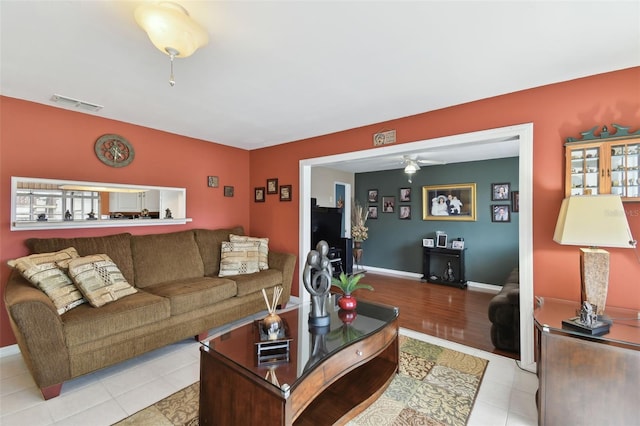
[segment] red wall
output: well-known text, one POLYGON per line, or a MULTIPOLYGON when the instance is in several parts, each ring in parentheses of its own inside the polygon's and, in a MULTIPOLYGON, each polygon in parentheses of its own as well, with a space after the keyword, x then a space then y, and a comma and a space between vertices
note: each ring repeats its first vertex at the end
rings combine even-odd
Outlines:
MULTIPOLYGON (((564 140, 594 126, 615 123, 640 129, 640 66, 630 69, 537 88, 351 130, 248 152, 124 123, 0 96, 0 264, 0 285, 3 289, 9 273, 6 260, 26 254, 22 241, 30 237, 97 235, 127 232, 136 234, 172 231, 194 227, 223 227, 239 224, 254 236, 269 236, 272 249, 298 253, 299 203, 299 160, 372 148, 372 134, 382 128, 397 130, 397 144, 530 122, 534 123, 533 222, 534 234, 534 292, 538 295, 579 300, 578 248, 554 244, 552 236, 560 204, 564 194, 564 140), (195 220, 184 226, 58 231, 9 231, 10 179, 12 175, 164 186, 187 187, 187 214, 195 220), (129 139, 136 149, 136 158, 130 166, 120 169, 106 167, 96 159, 93 149, 94 141, 103 133, 117 133, 129 139), (279 178, 279 184, 293 184, 293 202, 280 202, 277 195, 267 195, 264 203, 253 203, 253 187, 265 186, 267 178, 279 178), (206 184, 207 175, 220 175, 220 189, 210 189, 206 184), (227 198, 222 195, 222 185, 234 185, 235 197, 227 198)), ((611 249, 611 272, 608 305, 640 309, 640 264, 632 250, 611 249)), ((640 203, 626 203, 627 214, 634 236, 640 239, 640 203)), ((5 310, 0 309, 0 347, 14 343, 5 310)), ((293 292, 297 294, 297 273, 293 292)))
MULTIPOLYGON (((291 252, 297 253, 299 224, 297 196, 299 192, 298 160, 372 148, 372 135, 380 129, 397 129, 397 144, 531 122, 534 124, 534 168, 533 173, 534 291, 536 295, 579 300, 579 247, 559 245, 551 240, 561 201, 564 196, 564 142, 567 137, 579 137, 581 132, 596 126, 614 123, 631 127, 632 132, 640 129, 640 66, 631 69, 570 81, 483 100, 440 110, 314 138, 257 150, 251 152, 251 187, 264 186, 267 178, 279 177, 281 183, 294 183, 294 203, 279 202, 276 196, 267 196, 266 203, 251 203, 251 229, 261 235, 267 235, 291 252)), ((632 249, 609 249, 611 256, 611 268, 608 305, 640 309, 640 263, 632 249)), ((640 203, 626 203, 625 207, 634 238, 640 239, 640 203)))
MULTIPOLYGON (((5 97, 0 97, 0 287, 3 293, 10 271, 6 264, 7 260, 27 254, 23 241, 31 237, 72 237, 86 235, 103 235, 127 232, 134 234, 146 234, 177 231, 192 228, 216 228, 242 225, 249 232, 249 151, 202 141, 125 123, 5 97), (30 231, 10 231, 10 176, 19 176, 160 186, 183 187, 187 189, 187 215, 194 221, 185 225, 132 227, 101 229, 30 231), (134 145, 135 159, 128 167, 113 168, 100 163, 94 152, 94 144, 97 138, 106 133, 114 133, 124 136, 134 145), (209 175, 219 176, 220 188, 209 188, 206 181, 209 175), (223 197, 223 185, 234 185, 235 197, 223 197)), ((5 309, 0 308, 0 347, 15 343, 5 309)))

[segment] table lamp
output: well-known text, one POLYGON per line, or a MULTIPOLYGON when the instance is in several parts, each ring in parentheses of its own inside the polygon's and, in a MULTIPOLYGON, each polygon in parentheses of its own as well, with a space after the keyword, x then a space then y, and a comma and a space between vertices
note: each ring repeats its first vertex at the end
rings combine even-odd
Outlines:
POLYGON ((586 301, 597 307, 597 314, 602 315, 605 308, 608 287, 609 273, 609 252, 598 247, 635 248, 636 242, 632 237, 621 199, 619 195, 590 195, 585 196, 572 196, 564 199, 561 206, 553 238, 559 244, 568 245, 589 246, 581 249, 580 259, 581 275, 581 303, 586 301))

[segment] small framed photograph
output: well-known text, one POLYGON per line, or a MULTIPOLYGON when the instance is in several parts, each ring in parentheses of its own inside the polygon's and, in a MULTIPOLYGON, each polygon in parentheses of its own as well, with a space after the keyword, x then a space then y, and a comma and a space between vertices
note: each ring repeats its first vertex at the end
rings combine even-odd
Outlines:
POLYGON ((510 210, 509 205, 491 205, 492 222, 510 222, 510 210))
POLYGON ((219 187, 219 177, 217 176, 208 176, 207 180, 208 186, 209 187, 215 188, 219 187))
POLYGON ((435 240, 431 238, 427 238, 429 239, 423 239, 423 247, 426 247, 431 248, 435 247, 435 240))
POLYGON ((269 194, 277 194, 278 192, 278 179, 276 178, 270 178, 272 179, 267 179, 266 193, 269 194))
POLYGON ((519 191, 512 191, 511 194, 512 194, 511 201, 512 202, 511 207, 512 212, 515 213, 519 212, 519 191))
POLYGON ((437 234, 436 237, 436 247, 441 248, 447 248, 447 244, 448 240, 447 234, 437 234))
POLYGON ((395 210, 395 196, 383 196, 382 199, 383 209, 383 213, 393 213, 395 210))
POLYGON ((499 201, 510 200, 510 183, 492 183, 492 196, 491 201, 499 201))
POLYGON ((464 248, 464 241, 463 241, 456 240, 452 241, 452 249, 463 250, 464 248))
POLYGON ((376 189, 369 189, 368 192, 368 202, 371 203, 377 203, 378 201, 378 190, 376 189))
POLYGON ((254 190, 254 201, 257 202, 265 202, 265 187, 256 187, 254 190))
POLYGON ((411 200, 411 188, 401 188, 400 191, 400 202, 410 202, 411 200))
POLYGON ((233 197, 234 195, 234 187, 232 186, 224 186, 224 196, 227 197, 233 197))
POLYGON ((399 218, 402 220, 410 220, 411 218, 411 206, 407 205, 400 205, 399 208, 399 218))
POLYGON ((378 219, 378 206, 368 206, 368 219, 378 219))
POLYGON ((292 185, 283 185, 281 186, 280 187, 280 201, 292 201, 292 185))

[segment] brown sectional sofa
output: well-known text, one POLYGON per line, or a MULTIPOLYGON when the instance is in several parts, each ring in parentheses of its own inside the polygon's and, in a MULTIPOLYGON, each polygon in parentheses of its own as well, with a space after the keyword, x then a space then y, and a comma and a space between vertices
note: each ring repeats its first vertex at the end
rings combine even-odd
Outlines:
POLYGON ((64 381, 120 362, 192 336, 203 338, 210 329, 267 309, 261 291, 264 287, 270 294, 276 284, 284 287, 280 302, 282 306, 289 302, 296 255, 269 251, 268 260, 269 268, 253 274, 219 277, 221 242, 229 240, 229 234, 244 235, 241 226, 230 229, 207 230, 199 229, 152 235, 133 235, 126 233, 101 237, 29 239, 26 243, 32 253, 48 253, 74 246, 80 256, 107 254, 116 264, 128 282, 139 291, 133 294, 98 308, 83 304, 59 316, 49 297, 13 270, 5 291, 5 304, 21 353, 45 399, 58 396, 64 381))

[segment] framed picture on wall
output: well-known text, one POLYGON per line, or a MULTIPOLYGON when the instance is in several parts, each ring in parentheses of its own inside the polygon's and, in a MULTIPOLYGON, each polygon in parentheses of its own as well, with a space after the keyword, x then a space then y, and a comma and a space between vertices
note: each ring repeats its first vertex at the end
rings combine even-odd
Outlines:
POLYGON ((378 206, 368 206, 368 219, 378 219, 378 206))
POLYGON ((493 183, 491 187, 492 196, 491 201, 502 201, 510 199, 510 183, 493 183))
POLYGON ((411 218, 411 206, 407 205, 400 205, 399 208, 399 219, 404 220, 410 220, 411 218))
POLYGON ((369 189, 368 192, 368 202, 371 203, 377 203, 378 201, 378 190, 376 189, 369 189))
POLYGON ((280 201, 292 201, 292 185, 283 185, 281 186, 280 187, 280 201))
POLYGON ((234 187, 232 186, 224 186, 224 196, 227 197, 233 197, 234 195, 234 187))
POLYGON ((265 187, 258 187, 254 188, 254 201, 257 202, 265 202, 265 187))
POLYGON ((512 191, 511 194, 511 202, 512 200, 511 209, 514 214, 515 213, 519 212, 519 191, 512 191))
POLYGON ((383 209, 383 213, 393 213, 395 210, 395 196, 383 196, 382 199, 383 209))
POLYGON ((492 222, 510 222, 510 210, 509 205, 491 205, 492 222))
POLYGON ((411 200, 411 188, 400 188, 400 202, 410 202, 411 200))
POLYGON ((422 186, 423 210, 423 220, 473 221, 476 221, 476 183, 466 183, 464 184, 457 184, 426 186, 422 186))
POLYGON ((267 179, 266 193, 269 194, 277 194, 278 192, 278 179, 276 178, 270 178, 272 179, 267 179))

